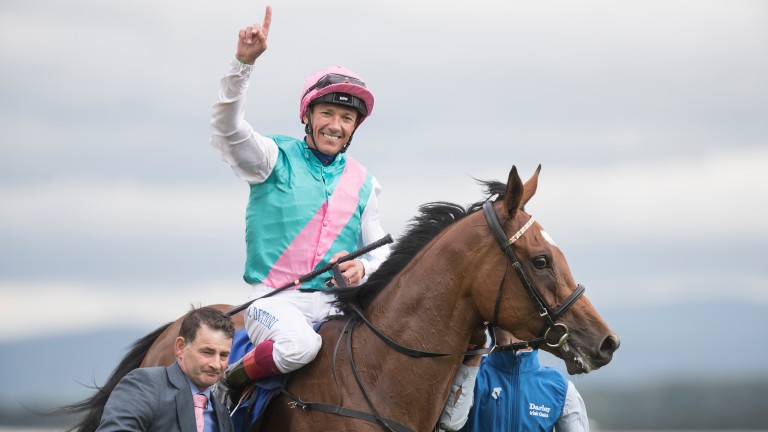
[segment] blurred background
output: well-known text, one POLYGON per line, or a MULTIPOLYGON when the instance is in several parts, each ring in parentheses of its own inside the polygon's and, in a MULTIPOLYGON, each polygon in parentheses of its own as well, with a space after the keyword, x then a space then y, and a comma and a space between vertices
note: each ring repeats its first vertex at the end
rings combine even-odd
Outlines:
MULTIPOLYGON (((377 98, 373 114, 358 131, 349 153, 365 164, 385 188, 381 200, 384 228, 397 239, 420 204, 443 199, 465 205, 483 198, 475 179, 505 180, 513 164, 525 179, 542 163, 538 193, 528 207, 564 251, 576 278, 587 287, 587 296, 623 341, 611 364, 595 373, 571 378, 583 394, 595 430, 768 430, 768 375, 764 334, 768 327, 768 3, 761 1, 559 1, 477 0, 473 2, 275 1, 268 51, 258 60, 251 84, 246 117, 259 132, 302 136, 298 107, 301 85, 313 71, 341 64, 363 75, 377 98)), ((244 212, 248 190, 209 145, 209 117, 219 81, 234 53, 238 29, 262 20, 266 2, 98 1, 4 0, 0 6, 0 424, 16 430, 26 425, 63 428, 72 422, 33 414, 87 397, 104 381, 134 340, 186 312, 191 304, 244 303, 248 289, 242 280, 244 212)))

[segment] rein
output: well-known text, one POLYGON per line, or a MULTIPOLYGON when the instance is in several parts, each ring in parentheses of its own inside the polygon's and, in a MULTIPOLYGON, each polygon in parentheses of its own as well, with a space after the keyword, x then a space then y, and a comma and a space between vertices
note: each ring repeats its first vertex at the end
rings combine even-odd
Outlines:
POLYGON ((347 337, 347 351, 354 378, 364 397, 372 413, 341 407, 341 399, 336 405, 318 402, 306 402, 283 388, 282 393, 293 400, 288 404, 293 408, 299 407, 305 410, 310 409, 363 420, 373 423, 379 424, 391 432, 416 432, 407 426, 390 419, 384 418, 378 411, 369 396, 359 376, 353 355, 352 344, 352 323, 355 317, 351 315, 343 327, 335 347, 333 355, 333 376, 337 391, 340 394, 337 376, 336 374, 337 354, 344 335, 347 337))
MULTIPOLYGON (((547 306, 543 299, 527 277, 522 268, 512 249, 512 244, 522 236, 532 225, 535 221, 533 217, 509 239, 507 239, 490 201, 486 201, 483 206, 483 211, 489 226, 509 260, 501 279, 494 309, 493 321, 486 323, 492 340, 489 348, 483 348, 454 353, 445 353, 420 350, 407 347, 393 340, 382 332, 366 318, 361 308, 356 304, 351 304, 352 309, 360 320, 379 338, 399 353, 415 358, 448 356, 455 355, 477 355, 500 351, 518 350, 529 347, 536 347, 544 343, 553 348, 559 348, 567 342, 570 332, 567 326, 555 321, 585 293, 585 287, 579 283, 578 287, 559 308, 553 310, 547 306), (504 283, 510 262, 515 270, 520 280, 536 307, 539 314, 546 322, 548 326, 543 336, 525 341, 503 346, 496 346, 494 333, 492 329, 498 321, 498 317, 504 283), (561 329, 562 335, 553 343, 549 342, 549 334, 552 329, 561 329)), ((342 279, 339 283, 344 284, 342 279)))
MULTIPOLYGON (((583 295, 585 288, 579 284, 577 288, 561 306, 554 310, 549 307, 524 273, 522 266, 512 250, 512 244, 522 236, 534 223, 533 217, 511 237, 507 239, 490 200, 483 203, 483 211, 488 225, 508 258, 507 264, 499 285, 494 311, 493 321, 485 323, 491 336, 490 347, 455 353, 444 353, 419 350, 407 347, 393 340, 382 332, 366 318, 360 306, 354 303, 350 305, 354 314, 348 318, 337 342, 333 357, 335 382, 336 354, 340 346, 341 339, 346 333, 347 341, 346 346, 351 368, 356 382, 372 413, 364 412, 341 407, 340 403, 336 405, 303 401, 283 389, 283 393, 293 400, 291 406, 312 409, 360 419, 383 426, 387 430, 393 432, 415 432, 408 427, 393 420, 382 417, 375 407, 359 376, 353 354, 352 345, 352 337, 354 326, 349 325, 357 318, 361 321, 378 337, 397 352, 415 358, 426 358, 457 355, 478 355, 501 351, 514 351, 529 347, 536 347, 544 343, 553 348, 559 348, 567 342, 569 335, 569 328, 561 323, 556 323, 557 319, 583 295), (543 336, 525 341, 497 347, 493 328, 498 321, 499 311, 504 284, 510 263, 540 315, 548 325, 543 336), (556 328, 563 334, 554 342, 549 342, 550 332, 556 328)), ((340 288, 346 285, 337 270, 334 275, 340 288)))

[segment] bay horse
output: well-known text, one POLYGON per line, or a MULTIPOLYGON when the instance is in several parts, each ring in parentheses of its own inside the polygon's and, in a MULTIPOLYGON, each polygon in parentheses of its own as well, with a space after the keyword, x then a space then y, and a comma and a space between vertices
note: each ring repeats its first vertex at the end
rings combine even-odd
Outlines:
MULTIPOLYGON (((491 323, 563 359, 569 374, 588 373, 609 363, 620 341, 584 295, 584 287, 575 282, 563 253, 524 208, 536 191, 540 167, 524 185, 513 165, 507 183, 483 182, 489 200, 464 207, 442 201, 423 205, 394 247, 388 260, 361 286, 336 290, 336 304, 343 313, 325 322, 319 330, 324 341, 320 353, 310 364, 292 373, 284 392, 275 397, 267 409, 260 431, 348 431, 429 431, 434 429, 471 338, 491 323)), ((84 420, 73 428, 89 432, 96 428, 110 391, 125 374, 137 367, 168 365, 175 361, 173 347, 181 318, 138 340, 104 385, 93 397, 63 409, 69 413, 86 412, 84 420)), ((237 330, 243 327, 243 312, 233 316, 237 330)), ((221 310, 232 310, 232 305, 216 305, 221 310)))

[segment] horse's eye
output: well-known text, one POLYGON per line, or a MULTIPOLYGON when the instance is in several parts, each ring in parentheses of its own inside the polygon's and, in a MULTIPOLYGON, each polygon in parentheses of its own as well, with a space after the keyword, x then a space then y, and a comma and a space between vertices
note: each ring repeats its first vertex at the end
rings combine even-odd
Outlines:
POLYGON ((547 267, 548 265, 548 261, 546 257, 544 256, 539 256, 534 258, 533 262, 534 266, 538 269, 543 269, 547 267))

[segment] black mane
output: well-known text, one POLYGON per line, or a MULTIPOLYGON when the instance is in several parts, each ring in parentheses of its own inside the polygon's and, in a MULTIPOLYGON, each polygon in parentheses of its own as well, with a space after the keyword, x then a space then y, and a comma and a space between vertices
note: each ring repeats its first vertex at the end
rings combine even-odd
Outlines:
POLYGON ((406 227, 406 231, 393 246, 389 257, 369 278, 365 283, 353 288, 333 289, 336 298, 334 305, 340 309, 345 316, 352 313, 351 304, 356 304, 365 309, 378 294, 413 258, 422 248, 447 227, 480 209, 483 203, 492 196, 497 195, 497 200, 502 198, 506 188, 505 184, 495 181, 478 181, 483 187, 486 198, 470 205, 466 209, 459 205, 453 203, 441 201, 424 204, 419 207, 419 214, 413 218, 406 227))

